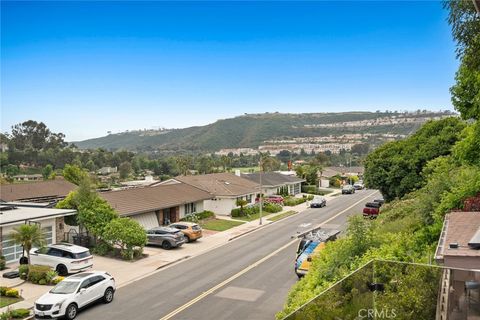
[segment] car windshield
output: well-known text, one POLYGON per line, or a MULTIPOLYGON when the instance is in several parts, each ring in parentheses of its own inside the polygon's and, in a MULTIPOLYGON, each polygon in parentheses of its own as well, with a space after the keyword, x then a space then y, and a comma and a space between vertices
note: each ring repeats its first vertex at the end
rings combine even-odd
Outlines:
POLYGON ((62 281, 55 286, 55 287, 50 290, 50 293, 57 294, 70 294, 75 292, 79 284, 79 282, 75 281, 62 281))

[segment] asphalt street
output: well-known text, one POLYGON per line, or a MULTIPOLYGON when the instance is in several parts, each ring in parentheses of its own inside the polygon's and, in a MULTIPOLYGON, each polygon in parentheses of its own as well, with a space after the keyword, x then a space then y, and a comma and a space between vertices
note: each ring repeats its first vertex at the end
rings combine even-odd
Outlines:
POLYGON ((106 306, 100 303, 83 310, 77 319, 107 319, 124 320, 143 319, 148 320, 187 319, 272 319, 283 306, 289 289, 298 279, 294 272, 293 266, 298 240, 292 240, 292 235, 321 224, 326 228, 345 229, 348 216, 361 213, 364 203, 378 197, 379 193, 373 190, 363 190, 351 195, 340 195, 330 200, 325 208, 308 209, 296 215, 264 227, 236 239, 225 245, 198 256, 183 261, 117 290, 114 301, 106 306))

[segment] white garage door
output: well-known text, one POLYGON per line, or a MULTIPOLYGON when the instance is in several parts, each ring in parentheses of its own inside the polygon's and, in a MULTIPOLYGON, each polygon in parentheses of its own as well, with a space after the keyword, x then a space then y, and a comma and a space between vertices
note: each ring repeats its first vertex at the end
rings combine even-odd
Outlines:
POLYGON ((157 217, 155 213, 151 212, 152 213, 147 213, 131 216, 130 217, 138 222, 147 230, 156 227, 160 226, 159 225, 157 217))

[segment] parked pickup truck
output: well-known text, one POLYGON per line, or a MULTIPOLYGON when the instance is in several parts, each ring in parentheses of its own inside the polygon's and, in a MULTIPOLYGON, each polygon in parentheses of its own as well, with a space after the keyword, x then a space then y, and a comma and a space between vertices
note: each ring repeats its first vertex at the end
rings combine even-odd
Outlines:
POLYGON ((381 204, 378 202, 370 202, 366 203, 364 208, 363 211, 363 216, 366 218, 374 219, 378 216, 380 212, 380 208, 381 204))

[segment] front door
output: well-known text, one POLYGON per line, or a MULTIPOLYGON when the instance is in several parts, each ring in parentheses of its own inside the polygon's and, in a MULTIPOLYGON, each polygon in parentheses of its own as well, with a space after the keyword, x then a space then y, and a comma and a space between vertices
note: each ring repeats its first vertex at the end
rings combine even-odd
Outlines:
POLYGON ((170 219, 170 215, 172 210, 169 208, 165 209, 163 209, 163 225, 167 225, 171 223, 172 221, 170 219))
POLYGON ((177 211, 176 209, 178 208, 171 208, 170 211, 170 221, 171 223, 176 222, 177 222, 177 211))

